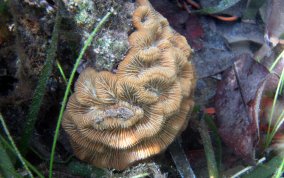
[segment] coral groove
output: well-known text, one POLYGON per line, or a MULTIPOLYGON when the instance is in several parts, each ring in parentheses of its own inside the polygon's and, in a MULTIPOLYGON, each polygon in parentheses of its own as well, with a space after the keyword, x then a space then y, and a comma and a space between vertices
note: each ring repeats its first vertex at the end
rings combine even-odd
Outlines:
POLYGON ((165 149, 186 126, 188 120, 187 113, 193 106, 192 92, 195 86, 195 79, 193 67, 189 60, 191 52, 191 50, 185 38, 176 32, 170 27, 168 22, 164 17, 154 10, 150 3, 146 0, 138 0, 138 6, 133 15, 133 25, 136 30, 129 37, 130 48, 123 61, 119 64, 118 69, 116 74, 108 72, 98 72, 92 68, 88 68, 81 73, 75 85, 75 92, 70 98, 64 116, 62 125, 69 136, 76 156, 80 159, 91 163, 99 167, 115 168, 121 171, 136 162, 159 153, 165 149))

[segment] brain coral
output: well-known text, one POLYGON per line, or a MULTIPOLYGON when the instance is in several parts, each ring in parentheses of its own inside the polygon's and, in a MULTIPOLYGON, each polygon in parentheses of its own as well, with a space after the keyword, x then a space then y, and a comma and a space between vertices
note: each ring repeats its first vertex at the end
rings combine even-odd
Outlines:
POLYGON ((138 6, 133 15, 133 25, 136 31, 129 36, 130 49, 122 62, 120 63, 116 74, 108 72, 98 72, 92 68, 88 68, 81 73, 75 85, 75 92, 70 98, 64 116, 62 126, 68 134, 75 154, 79 159, 84 160, 100 167, 114 168, 120 170, 124 169, 138 161, 159 153, 165 149, 186 126, 188 120, 187 113, 193 106, 192 94, 195 83, 195 78, 192 64, 188 60, 192 51, 185 38, 176 32, 170 27, 168 22, 164 17, 154 10, 150 3, 146 0, 138 0, 138 6))

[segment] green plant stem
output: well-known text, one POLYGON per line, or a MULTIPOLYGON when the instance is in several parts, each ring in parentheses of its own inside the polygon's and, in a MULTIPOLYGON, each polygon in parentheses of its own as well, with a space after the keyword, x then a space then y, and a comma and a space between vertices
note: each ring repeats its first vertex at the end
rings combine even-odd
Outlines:
MULTIPOLYGON (((57 67, 66 85, 67 85, 68 82, 65 74, 59 61, 57 59, 56 61, 57 67)), ((73 93, 70 89, 70 94, 72 94, 73 93)))
MULTIPOLYGON (((27 165, 31 170, 32 171, 40 178, 44 178, 43 174, 35 167, 24 158, 23 158, 27 165)), ((15 151, 9 143, 0 135, 0 139, 5 146, 13 153, 16 155, 16 152, 15 151)))
POLYGON ((209 128, 212 132, 214 140, 213 143, 215 140, 216 147, 215 152, 216 150, 216 160, 218 171, 222 170, 221 169, 222 155, 222 144, 220 136, 219 136, 217 127, 213 121, 213 118, 208 115, 206 115, 205 114, 204 119, 209 128))
POLYGON ((26 170, 29 176, 29 177, 33 178, 34 177, 30 171, 24 159, 18 149, 14 141, 13 142, 13 138, 12 138, 8 129, 1 113, 0 112, 0 117, 1 125, 2 125, 7 136, 9 140, 11 145, 12 145, 13 149, 14 150, 16 154, 23 166, 26 170))
POLYGON ((168 149, 171 155, 172 159, 175 164, 175 166, 180 176, 178 177, 194 178, 196 177, 195 174, 185 153, 180 142, 181 141, 177 139, 172 143, 170 144, 168 149))
POLYGON ((59 61, 57 59, 56 61, 57 67, 65 83, 66 85, 67 83, 67 79, 63 70, 59 61))
POLYGON ((280 165, 281 165, 283 158, 282 156, 275 156, 267 162, 263 164, 258 165, 254 170, 239 177, 244 178, 268 178, 272 176, 275 172, 279 166, 280 165))
POLYGON ((61 22, 61 18, 60 14, 58 10, 53 31, 50 45, 48 49, 47 54, 46 61, 41 72, 36 89, 35 90, 31 105, 28 112, 27 119, 25 123, 23 131, 23 135, 20 142, 20 149, 23 155, 24 154, 25 154, 27 150, 29 143, 31 137, 34 129, 35 124, 45 92, 47 82, 51 74, 52 70, 52 65, 56 54, 59 32, 59 27, 61 22))
MULTIPOLYGON (((271 142, 277 130, 275 132, 274 127, 271 132, 271 125, 274 114, 276 102, 277 102, 277 99, 279 95, 282 81, 284 78, 284 69, 283 69, 279 80, 277 88, 275 94, 273 101, 272 107, 270 113, 268 124, 268 128, 267 135, 265 143, 265 147, 266 149, 271 142)), ((278 120, 277 122, 282 122, 278 120)), ((281 117, 280 118, 281 120, 281 117)))
POLYGON ((0 170, 1 174, 5 177, 13 177, 16 172, 17 174, 16 170, 15 170, 11 160, 6 151, 5 147, 3 146, 1 140, 0 142, 0 170))
POLYGON ((281 177, 283 173, 284 163, 284 158, 283 158, 281 163, 277 170, 275 172, 273 178, 280 178, 281 177))
MULTIPOLYGON (((267 133, 267 141, 265 147, 266 149, 271 142, 278 130, 280 128, 284 121, 284 110, 278 118, 277 117, 277 121, 276 123, 272 129, 272 131, 267 133)), ((271 129, 271 127, 268 128, 271 129)))
POLYGON ((106 14, 93 31, 85 43, 75 63, 68 81, 67 87, 66 88, 59 115, 57 122, 57 124, 54 137, 53 142, 50 159, 49 172, 49 178, 52 178, 52 174, 54 158, 56 145, 59 134, 60 125, 62 120, 63 114, 67 102, 69 91, 70 93, 71 85, 72 85, 75 74, 81 60, 84 54, 87 49, 91 44, 94 37, 99 30, 104 24, 111 15, 112 13, 112 11, 106 14))
POLYGON ((280 60, 284 55, 284 49, 278 56, 269 69, 269 72, 273 72, 272 71, 280 60))
POLYGON ((275 125, 272 130, 271 134, 271 138, 273 138, 278 130, 280 128, 284 121, 284 110, 283 110, 277 119, 275 125))
POLYGON ((210 136, 208 133, 208 129, 204 120, 202 119, 200 122, 200 127, 198 128, 202 141, 204 148, 207 161, 208 170, 209 176, 211 178, 218 178, 218 170, 215 158, 214 151, 212 145, 210 136))

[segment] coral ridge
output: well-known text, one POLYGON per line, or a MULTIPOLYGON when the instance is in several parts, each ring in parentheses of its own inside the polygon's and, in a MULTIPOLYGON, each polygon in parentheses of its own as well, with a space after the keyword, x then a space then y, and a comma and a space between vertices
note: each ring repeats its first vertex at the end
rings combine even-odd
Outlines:
POLYGON ((108 72, 98 72, 94 69, 90 68, 85 69, 80 75, 75 85, 75 92, 70 98, 64 116, 62 126, 68 134, 76 156, 81 159, 100 167, 114 168, 120 170, 124 169, 138 161, 159 153, 165 149, 186 126, 188 120, 187 113, 193 106, 192 92, 195 85, 195 78, 192 64, 188 60, 192 51, 185 38, 176 32, 170 27, 168 22, 164 17, 154 10, 150 3, 146 0, 138 0, 138 6, 133 15, 133 25, 136 30, 129 37, 130 48, 123 61, 119 64, 118 69, 116 74, 108 72))

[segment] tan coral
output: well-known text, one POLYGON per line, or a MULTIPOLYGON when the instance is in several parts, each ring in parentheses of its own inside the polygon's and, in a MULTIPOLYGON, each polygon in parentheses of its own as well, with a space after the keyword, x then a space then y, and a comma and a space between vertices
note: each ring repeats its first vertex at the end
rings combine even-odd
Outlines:
POLYGON ((167 147, 186 126, 188 121, 187 113, 193 106, 192 94, 195 86, 195 78, 192 64, 188 61, 191 53, 191 49, 187 43, 184 37, 180 35, 170 27, 168 22, 164 17, 154 10, 150 3, 146 0, 138 0, 138 7, 133 15, 133 24, 136 29, 129 37, 130 49, 123 61, 119 65, 116 75, 109 72, 96 72, 94 69, 88 68, 81 73, 75 85, 75 92, 70 98, 64 116, 62 125, 70 137, 70 141, 73 147, 75 155, 80 159, 91 163, 99 167, 114 168, 119 170, 123 170, 136 162, 159 153, 167 148, 167 147))

